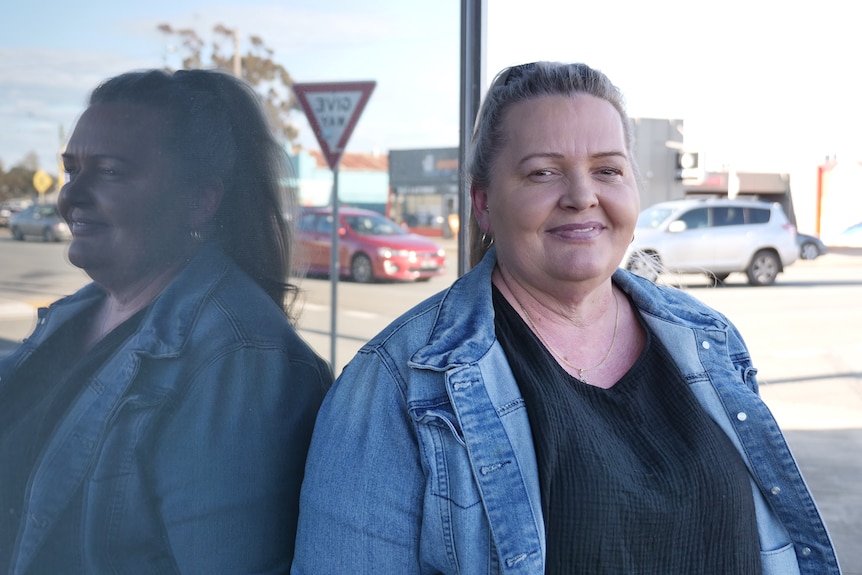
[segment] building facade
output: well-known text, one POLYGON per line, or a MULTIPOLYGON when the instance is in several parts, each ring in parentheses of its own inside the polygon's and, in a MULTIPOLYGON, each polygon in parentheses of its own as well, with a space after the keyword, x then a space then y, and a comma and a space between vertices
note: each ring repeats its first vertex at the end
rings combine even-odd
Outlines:
MULTIPOLYGON (((348 205, 372 210, 387 214, 389 193, 389 161, 387 155, 376 153, 367 154, 346 152, 342 155, 338 168, 338 193, 339 205, 348 205)), ((334 185, 334 173, 319 150, 296 149, 289 157, 294 174, 294 183, 300 206, 323 206, 332 204, 334 185)))

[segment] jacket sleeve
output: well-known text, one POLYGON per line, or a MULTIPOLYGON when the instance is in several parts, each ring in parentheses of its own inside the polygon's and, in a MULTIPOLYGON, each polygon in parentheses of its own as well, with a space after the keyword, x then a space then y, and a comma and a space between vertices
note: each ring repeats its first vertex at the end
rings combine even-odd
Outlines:
POLYGON ((292 573, 298 575, 341 573, 362 574, 409 574, 425 572, 420 564, 420 533, 422 498, 425 483, 415 433, 406 405, 403 384, 398 375, 376 351, 361 351, 345 369, 330 391, 319 414, 309 454, 301 498, 299 527, 292 573))
POLYGON ((287 573, 291 561, 302 473, 315 415, 330 380, 326 365, 308 360, 291 360, 282 348, 238 347, 216 354, 198 373, 159 434, 150 465, 152 492, 162 519, 164 533, 181 573, 287 573))

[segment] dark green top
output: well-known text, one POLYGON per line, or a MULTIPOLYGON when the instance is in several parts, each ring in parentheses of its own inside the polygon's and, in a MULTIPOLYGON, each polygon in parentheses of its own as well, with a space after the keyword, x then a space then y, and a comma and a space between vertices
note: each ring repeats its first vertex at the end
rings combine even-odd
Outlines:
POLYGON ((567 374, 499 292, 493 290, 497 334, 525 400, 536 452, 547 541, 547 573, 743 575, 761 573, 759 545, 751 485, 745 464, 727 436, 703 411, 663 345, 647 331, 647 345, 632 369, 609 390, 588 385, 567 374))

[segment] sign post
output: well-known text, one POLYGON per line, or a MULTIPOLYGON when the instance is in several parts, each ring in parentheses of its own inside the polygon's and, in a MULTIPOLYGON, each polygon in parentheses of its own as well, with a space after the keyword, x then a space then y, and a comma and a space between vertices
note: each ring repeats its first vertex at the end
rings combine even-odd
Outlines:
POLYGON ((338 186, 339 164, 348 140, 376 84, 373 80, 356 82, 294 83, 292 88, 314 132, 328 165, 333 172, 331 249, 330 268, 331 298, 330 346, 331 368, 336 374, 337 306, 337 287, 339 276, 339 232, 340 228, 338 186))

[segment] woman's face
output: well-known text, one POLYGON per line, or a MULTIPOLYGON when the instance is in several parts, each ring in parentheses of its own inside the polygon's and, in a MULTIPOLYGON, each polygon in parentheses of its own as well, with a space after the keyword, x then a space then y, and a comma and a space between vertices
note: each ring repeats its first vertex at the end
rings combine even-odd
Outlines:
POLYGON ((639 210, 639 193, 625 141, 621 116, 606 100, 587 95, 571 96, 544 96, 515 104, 505 114, 503 128, 505 144, 494 165, 488 190, 473 190, 473 202, 480 229, 493 235, 500 264, 524 283, 548 287, 557 282, 606 280, 619 265, 633 234, 639 210))
POLYGON ((68 181, 60 192, 59 207, 74 236, 68 251, 70 261, 87 272, 94 280, 108 287, 120 288, 141 283, 161 273, 185 254, 190 242, 189 203, 163 148, 165 119, 156 109, 138 105, 112 103, 92 105, 82 115, 76 126, 63 156, 68 181))

